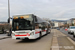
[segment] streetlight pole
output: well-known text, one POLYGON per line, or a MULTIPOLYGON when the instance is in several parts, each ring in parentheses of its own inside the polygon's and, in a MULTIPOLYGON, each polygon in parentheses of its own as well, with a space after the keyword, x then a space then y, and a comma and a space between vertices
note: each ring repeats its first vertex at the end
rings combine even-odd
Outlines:
MULTIPOLYGON (((8 18, 10 19, 10 5, 9 0, 8 1, 8 18)), ((9 21, 10 24, 10 20, 9 21)))
POLYGON ((9 0, 8 1, 8 18, 9 30, 8 36, 11 36, 10 27, 10 5, 9 0))

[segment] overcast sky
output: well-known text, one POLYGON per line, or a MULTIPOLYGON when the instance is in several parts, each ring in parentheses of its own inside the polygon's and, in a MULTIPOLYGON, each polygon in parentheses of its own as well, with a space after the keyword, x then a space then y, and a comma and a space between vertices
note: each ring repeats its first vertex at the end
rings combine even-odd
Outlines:
MULTIPOLYGON (((61 20, 66 20, 71 18, 75 18, 75 0, 10 0, 10 16, 12 17, 14 15, 27 14, 34 14, 42 18, 56 19, 61 20)), ((0 21, 7 21, 8 15, 8 0, 0 0, 0 21)))

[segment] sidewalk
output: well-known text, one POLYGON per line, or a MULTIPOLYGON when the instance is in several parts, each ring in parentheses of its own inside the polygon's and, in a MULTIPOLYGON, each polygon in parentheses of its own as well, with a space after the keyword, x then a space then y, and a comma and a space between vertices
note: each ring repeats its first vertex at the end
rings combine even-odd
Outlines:
POLYGON ((75 50, 75 44, 74 44, 75 42, 74 43, 71 42, 72 40, 68 36, 62 33, 63 33, 55 29, 52 30, 53 33, 54 33, 54 36, 53 36, 53 41, 52 41, 52 50, 75 50), (69 39, 68 38, 69 38, 69 39), (70 40, 69 40, 70 39, 70 40))
POLYGON ((8 34, 0 34, 0 40, 8 38, 9 38, 11 37, 6 35, 8 34))

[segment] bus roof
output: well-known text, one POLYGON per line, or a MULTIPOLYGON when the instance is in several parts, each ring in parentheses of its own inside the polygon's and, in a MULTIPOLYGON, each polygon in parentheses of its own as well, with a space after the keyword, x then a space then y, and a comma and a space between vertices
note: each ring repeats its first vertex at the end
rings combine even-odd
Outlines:
POLYGON ((15 15, 12 17, 17 16, 25 16, 29 15, 30 16, 34 14, 24 14, 22 15, 15 15))
POLYGON ((46 22, 46 21, 38 17, 35 18, 37 18, 37 22, 34 23, 39 23, 46 22))
POLYGON ((12 17, 19 16, 33 16, 35 19, 35 16, 37 20, 38 21, 34 23, 38 23, 47 22, 45 20, 41 19, 41 18, 36 16, 37 15, 31 14, 26 14, 24 15, 15 15, 12 17))

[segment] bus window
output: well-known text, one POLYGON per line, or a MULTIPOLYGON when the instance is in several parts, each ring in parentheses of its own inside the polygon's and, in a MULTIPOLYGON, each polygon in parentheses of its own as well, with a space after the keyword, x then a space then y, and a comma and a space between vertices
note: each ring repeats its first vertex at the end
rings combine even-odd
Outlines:
POLYGON ((37 24, 35 24, 35 29, 39 29, 39 25, 37 24))
POLYGON ((23 19, 18 19, 16 20, 12 20, 14 21, 13 24, 13 30, 26 30, 31 29, 32 31, 33 27, 32 25, 33 25, 32 21, 27 20, 23 19))

